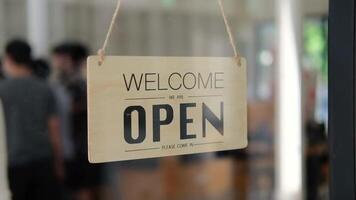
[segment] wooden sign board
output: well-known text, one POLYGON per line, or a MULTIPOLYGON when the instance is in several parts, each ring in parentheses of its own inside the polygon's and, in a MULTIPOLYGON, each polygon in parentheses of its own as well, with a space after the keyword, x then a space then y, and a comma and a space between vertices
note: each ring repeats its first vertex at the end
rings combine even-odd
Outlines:
POLYGON ((243 59, 240 67, 234 58, 158 57, 120 57, 116 56, 106 57, 104 63, 99 67, 99 57, 93 56, 88 58, 88 110, 89 148, 89 161, 95 163, 149 158, 238 149, 247 147, 246 61, 243 59))

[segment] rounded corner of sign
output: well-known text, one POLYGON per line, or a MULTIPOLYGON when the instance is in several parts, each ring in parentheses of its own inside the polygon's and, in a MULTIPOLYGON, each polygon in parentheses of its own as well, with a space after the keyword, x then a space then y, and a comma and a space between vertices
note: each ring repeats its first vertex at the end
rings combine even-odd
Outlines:
POLYGON ((97 164, 97 162, 98 164, 97 159, 95 159, 91 152, 90 147, 88 147, 88 162, 91 164, 97 164))
POLYGON ((97 63, 99 59, 100 58, 96 55, 91 55, 87 57, 87 65, 89 66, 93 64, 93 63, 97 63))
POLYGON ((246 141, 248 140, 244 141, 241 147, 241 149, 246 149, 248 146, 248 141, 246 141))
POLYGON ((95 163, 89 156, 88 161, 90 164, 95 164, 95 163))
POLYGON ((89 55, 87 58, 87 62, 89 62, 97 57, 98 56, 93 55, 89 55))
POLYGON ((88 158, 89 163, 92 164, 97 164, 98 162, 89 155, 88 158))

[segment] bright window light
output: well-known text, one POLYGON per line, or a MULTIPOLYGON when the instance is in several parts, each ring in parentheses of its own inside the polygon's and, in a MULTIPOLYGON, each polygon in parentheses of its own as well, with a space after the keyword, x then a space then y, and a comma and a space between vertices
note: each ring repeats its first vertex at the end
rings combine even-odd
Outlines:
POLYGON ((277 101, 276 105, 277 111, 277 118, 276 129, 277 133, 276 158, 276 162, 277 166, 276 171, 276 199, 282 200, 286 199, 291 200, 295 200, 302 199, 302 138, 301 121, 302 117, 301 100, 301 77, 298 53, 298 37, 300 36, 298 27, 299 19, 298 4, 299 0, 278 0, 277 4, 279 36, 279 50, 277 88, 277 101))

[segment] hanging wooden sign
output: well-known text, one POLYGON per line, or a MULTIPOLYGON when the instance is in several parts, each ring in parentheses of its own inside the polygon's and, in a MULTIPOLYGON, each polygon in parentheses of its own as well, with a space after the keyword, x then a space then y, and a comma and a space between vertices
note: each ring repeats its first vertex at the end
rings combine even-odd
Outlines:
POLYGON ((88 58, 88 111, 89 145, 89 160, 93 163, 139 159, 189 154, 237 149, 247 147, 246 61, 242 58, 239 66, 234 58, 210 58, 158 57, 122 57, 116 56, 106 57, 104 62, 99 67, 100 56, 93 56, 88 58))

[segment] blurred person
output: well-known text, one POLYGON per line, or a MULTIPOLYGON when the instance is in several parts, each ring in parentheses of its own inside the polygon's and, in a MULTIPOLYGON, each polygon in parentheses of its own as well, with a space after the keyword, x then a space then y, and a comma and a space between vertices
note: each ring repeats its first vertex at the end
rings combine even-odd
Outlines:
POLYGON ((87 58, 89 54, 89 50, 86 47, 79 43, 74 43, 72 47, 72 58, 79 74, 81 74, 81 78, 86 81, 86 64, 87 58))
MULTIPOLYGON (((74 152, 72 143, 70 127, 71 127, 70 116, 70 108, 71 102, 69 93, 65 89, 64 87, 56 82, 50 84, 50 85, 54 92, 57 105, 57 110, 59 118, 60 130, 61 139, 63 147, 63 155, 65 160, 72 160, 74 152)), ((38 59, 33 62, 34 72, 35 76, 42 80, 47 81, 49 78, 51 73, 51 69, 47 61, 43 59, 38 59)))
MULTIPOLYGON (((63 156, 66 170, 65 187, 66 190, 65 195, 68 199, 72 199, 71 189, 73 189, 73 178, 75 175, 73 164, 75 159, 74 154, 74 147, 72 135, 72 131, 71 108, 71 97, 65 86, 57 80, 51 82, 57 101, 60 126, 61 137, 64 150, 63 151, 63 156)), ((57 47, 56 51, 58 55, 54 63, 52 58, 53 66, 63 66, 64 58, 59 57, 66 52, 69 52, 69 47, 61 46, 62 47, 57 47)), ((57 67, 51 69, 56 72, 54 76, 58 75, 58 71, 56 71, 57 67)))
POLYGON ((34 75, 40 79, 45 80, 47 80, 48 79, 51 72, 50 66, 49 65, 47 61, 43 59, 37 59, 32 63, 33 67, 33 71, 34 75))
POLYGON ((63 83, 71 82, 75 79, 85 83, 85 78, 82 73, 82 68, 84 68, 86 64, 86 59, 88 55, 88 49, 83 45, 79 43, 72 42, 68 42, 59 45, 53 48, 52 53, 52 63, 55 73, 54 79, 63 83))
MULTIPOLYGON (((73 161, 74 156, 74 152, 73 141, 71 137, 71 129, 70 112, 70 108, 71 102, 69 94, 64 87, 56 82, 51 82, 50 85, 54 93, 57 105, 57 110, 59 119, 60 133, 63 149, 63 157, 65 165, 73 161)), ((49 78, 51 73, 51 69, 47 61, 43 59, 38 59, 33 62, 34 72, 35 76, 42 80, 47 82, 49 78)), ((63 195, 64 199, 68 199, 70 195, 70 192, 64 190, 63 195)), ((67 174, 69 170, 66 170, 67 174)), ((66 187, 62 189, 67 189, 66 187)))
POLYGON ((31 47, 25 42, 20 40, 15 40, 8 43, 5 48, 4 63, 4 72, 7 79, 0 83, 0 97, 3 102, 5 115, 8 158, 8 170, 9 182, 13 200, 25 200, 32 199, 37 200, 60 199, 59 180, 63 179, 64 173, 60 140, 58 130, 58 122, 56 110, 56 105, 53 93, 48 85, 34 77, 32 67, 31 47))
POLYGON ((101 184, 101 167, 98 165, 93 165, 88 162, 87 141, 87 105, 86 82, 82 75, 81 71, 86 59, 88 52, 86 48, 83 45, 75 43, 65 43, 54 48, 52 54, 52 64, 57 73, 56 72, 55 82, 62 86, 69 95, 71 104, 70 107, 70 119, 71 129, 70 127, 71 136, 74 146, 74 158, 67 162, 68 175, 67 184, 73 192, 75 199, 81 200, 92 199, 97 199, 99 195, 99 191, 101 184))

